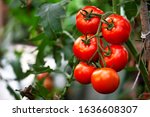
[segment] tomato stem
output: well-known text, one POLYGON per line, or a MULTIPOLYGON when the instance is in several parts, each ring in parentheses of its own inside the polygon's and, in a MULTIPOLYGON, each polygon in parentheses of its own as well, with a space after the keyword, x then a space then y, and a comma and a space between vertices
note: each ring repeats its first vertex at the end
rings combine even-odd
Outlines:
POLYGON ((150 92, 150 87, 149 83, 148 78, 149 75, 146 67, 144 66, 146 66, 143 61, 142 59, 139 59, 139 55, 135 47, 134 46, 134 45, 131 40, 130 38, 126 43, 126 45, 129 49, 134 57, 136 62, 139 63, 139 68, 143 77, 143 79, 145 83, 147 91, 150 92))
POLYGON ((74 61, 73 67, 71 73, 72 74, 67 77, 67 82, 60 96, 60 99, 64 99, 67 92, 69 88, 74 80, 74 70, 77 64, 78 64, 78 60, 74 57, 73 63, 74 61))
POLYGON ((112 0, 112 9, 114 13, 116 13, 120 14, 120 7, 118 7, 119 0, 112 0))
POLYGON ((101 59, 102 63, 102 64, 105 68, 106 67, 106 63, 104 59, 102 54, 101 53, 101 49, 103 49, 103 48, 100 43, 100 38, 98 38, 97 42, 98 40, 98 53, 100 57, 99 60, 100 58, 99 63, 101 59))

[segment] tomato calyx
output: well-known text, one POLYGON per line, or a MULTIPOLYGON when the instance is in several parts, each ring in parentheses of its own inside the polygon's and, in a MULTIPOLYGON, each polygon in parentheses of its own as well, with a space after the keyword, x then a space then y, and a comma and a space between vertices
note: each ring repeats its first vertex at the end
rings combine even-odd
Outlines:
POLYGON ((104 27, 108 29, 106 30, 112 30, 112 27, 113 29, 115 25, 114 24, 113 19, 111 19, 111 22, 109 22, 104 19, 102 19, 102 23, 103 21, 106 25, 107 23, 107 27, 104 27))
POLYGON ((82 42, 86 45, 90 45, 90 40, 95 37, 95 35, 88 38, 87 34, 85 37, 85 39, 82 39, 82 42))
POLYGON ((92 10, 89 12, 83 9, 80 10, 83 12, 79 12, 85 17, 85 20, 89 20, 94 17, 96 16, 100 18, 101 18, 102 15, 101 14, 93 13, 93 10, 92 10))
POLYGON ((109 45, 108 47, 107 45, 108 49, 109 50, 103 50, 104 54, 104 56, 110 56, 112 52, 109 45))
POLYGON ((82 42, 86 45, 89 45, 90 43, 90 39, 87 39, 83 40, 82 38, 82 42))
POLYGON ((85 11, 87 10, 82 9, 82 12, 80 12, 85 18, 85 20, 89 20, 94 17, 92 15, 93 10, 92 10, 89 12, 85 11))

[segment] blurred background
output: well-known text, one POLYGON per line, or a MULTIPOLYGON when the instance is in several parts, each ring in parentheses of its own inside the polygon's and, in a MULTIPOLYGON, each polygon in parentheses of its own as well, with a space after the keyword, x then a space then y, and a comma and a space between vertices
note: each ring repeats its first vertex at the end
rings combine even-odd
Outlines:
MULTIPOLYGON (((75 24, 75 16, 79 9, 87 5, 94 5, 98 7, 104 11, 112 11, 112 0, 71 0, 73 1, 65 0, 0 0, 0 100, 4 100, 25 99, 29 98, 32 99, 59 99, 59 95, 61 91, 65 88, 67 82, 66 73, 71 73, 73 62, 73 55, 72 50, 73 40, 81 35, 77 30, 75 24), (37 78, 38 74, 47 72, 50 79, 52 89, 48 88, 48 89, 42 85, 44 81, 38 81, 37 78), (67 3, 63 6, 60 6, 56 3, 63 2, 63 1, 67 3), (59 16, 59 19, 55 18, 55 16, 59 16)), ((121 79, 121 83, 118 89, 113 94, 105 95, 100 94, 93 90, 90 84, 88 85, 82 85, 75 81, 73 82, 65 95, 64 99, 107 99, 105 100, 114 99, 139 99, 140 94, 144 92, 144 84, 136 66, 134 59, 130 53, 128 64, 125 69, 119 72, 121 79)), ((135 45, 138 51, 141 51, 141 41, 135 41, 140 40, 141 28, 139 13, 140 4, 140 0, 120 0, 121 14, 130 20, 132 28, 131 38, 135 45)))

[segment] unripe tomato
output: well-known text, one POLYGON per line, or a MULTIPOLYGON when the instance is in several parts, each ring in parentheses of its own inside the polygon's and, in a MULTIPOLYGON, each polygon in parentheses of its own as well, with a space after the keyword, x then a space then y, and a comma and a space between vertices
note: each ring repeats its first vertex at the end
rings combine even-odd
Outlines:
MULTIPOLYGON (((128 61, 128 52, 124 46, 122 45, 111 45, 110 48, 111 53, 110 56, 104 56, 104 60, 106 63, 106 67, 108 67, 112 68, 118 72, 123 69, 126 65, 128 61)), ((100 62, 103 66, 102 61, 100 61, 100 62)), ((107 50, 108 50, 108 48, 104 49, 107 50)))
POLYGON ((93 72, 96 68, 93 66, 89 65, 84 62, 80 62, 75 68, 74 72, 74 76, 77 81, 82 84, 87 84, 91 83, 91 76, 93 72))
POLYGON ((37 75, 37 79, 40 80, 41 80, 49 75, 49 73, 47 72, 43 73, 41 73, 37 75))
MULTIPOLYGON (((83 35, 84 36, 80 36, 74 43, 73 48, 73 52, 74 54, 79 60, 88 61, 93 55, 97 50, 97 39, 98 38, 94 37, 87 41, 87 39, 91 37, 92 36, 94 35, 87 35, 87 37, 83 35), (88 42, 83 42, 86 41, 88 42)), ((96 54, 93 59, 93 60, 97 60, 98 58, 98 53, 96 53, 96 54)))
POLYGON ((101 14, 105 13, 104 12, 98 8, 94 6, 87 6, 85 7, 77 13, 76 18, 76 26, 78 30, 82 33, 86 35, 87 34, 95 34, 97 31, 100 21, 100 17, 92 15, 90 15, 90 13, 101 14), (83 11, 84 10, 86 11, 83 11))
POLYGON ((120 81, 120 79, 116 71, 111 68, 99 68, 97 69, 93 72, 93 73, 91 77, 91 82, 94 89, 98 92, 103 94, 107 94, 112 93, 118 88, 120 81))
POLYGON ((103 23, 102 26, 102 34, 106 41, 112 44, 121 44, 127 41, 129 38, 131 30, 131 27, 129 21, 122 16, 121 16, 117 14, 113 14, 109 16, 106 19, 106 21, 111 25, 106 24, 108 23, 103 23))

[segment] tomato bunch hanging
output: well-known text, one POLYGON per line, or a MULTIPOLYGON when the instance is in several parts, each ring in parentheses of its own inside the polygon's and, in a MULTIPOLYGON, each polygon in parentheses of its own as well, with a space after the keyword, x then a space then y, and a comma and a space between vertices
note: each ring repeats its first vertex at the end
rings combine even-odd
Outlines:
POLYGON ((105 13, 100 9, 94 6, 86 6, 77 13, 76 18, 76 26, 77 28, 83 35, 77 38, 74 43, 73 48, 73 52, 75 57, 80 61, 78 65, 75 67, 74 72, 74 76, 76 80, 82 84, 87 84, 91 83, 94 89, 98 92, 104 94, 112 93, 119 87, 120 79, 120 78, 117 72, 118 72, 125 68, 126 65, 128 61, 128 52, 124 46, 123 47, 123 43, 127 41, 129 38, 131 30, 130 24, 128 20, 122 16, 121 16, 117 14, 109 13, 105 13))

